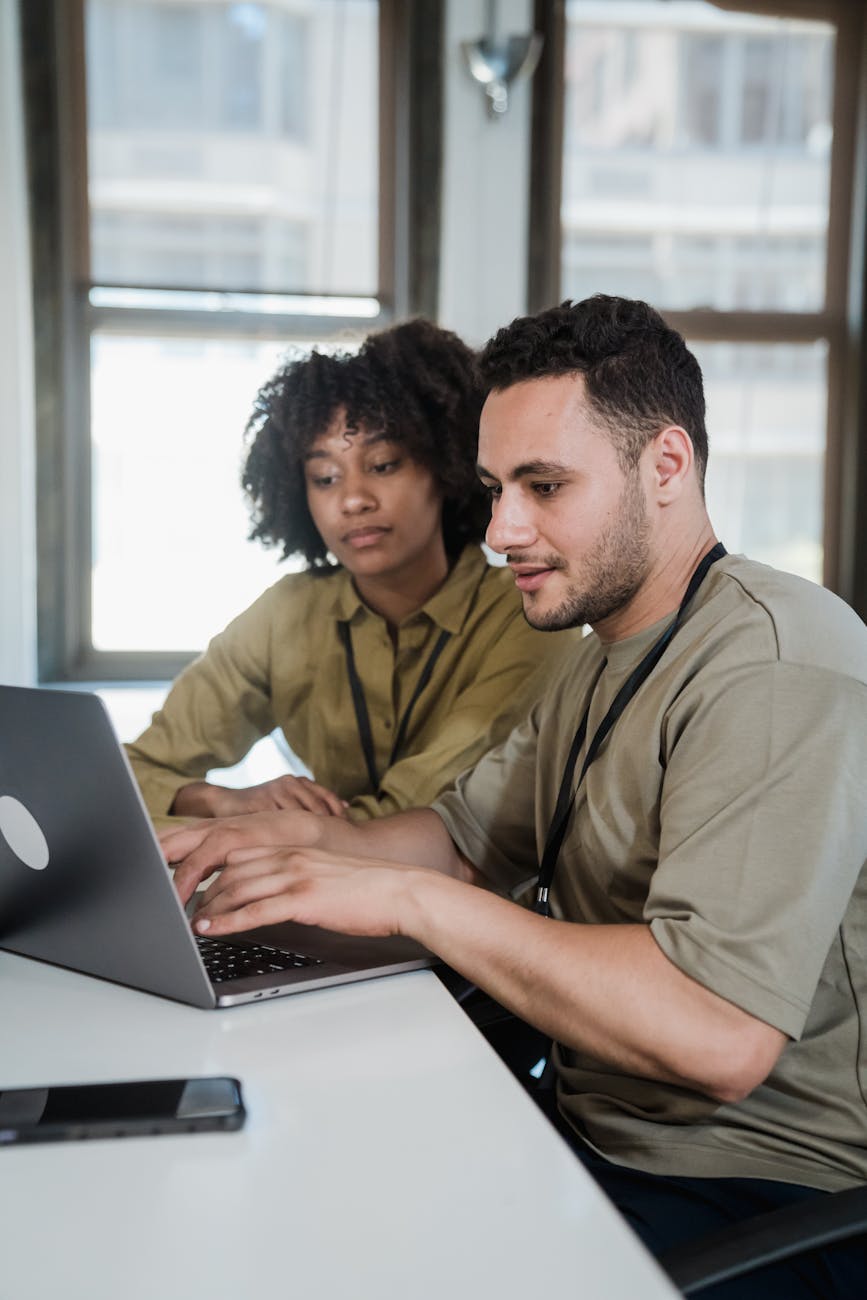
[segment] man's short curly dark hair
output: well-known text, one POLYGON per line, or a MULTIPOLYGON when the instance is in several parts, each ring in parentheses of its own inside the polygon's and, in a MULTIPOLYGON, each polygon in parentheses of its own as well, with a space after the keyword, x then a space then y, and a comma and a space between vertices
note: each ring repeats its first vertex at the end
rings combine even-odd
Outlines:
POLYGON ((579 302, 568 301, 535 315, 519 318, 499 331, 484 348, 479 359, 482 378, 488 390, 502 390, 522 381, 572 373, 583 374, 589 405, 615 447, 624 469, 635 467, 644 448, 661 429, 672 424, 682 426, 692 439, 699 481, 703 483, 708 453, 703 386, 700 367, 679 333, 670 327, 656 310, 641 301, 599 294, 579 302))
POLYGON ((357 353, 314 353, 288 362, 260 389, 245 434, 250 443, 241 481, 251 506, 251 538, 282 549, 283 558, 301 553, 311 569, 331 568, 326 547, 308 511, 303 460, 316 438, 327 430, 338 410, 344 412, 348 431, 383 434, 403 445, 411 458, 431 471, 443 497, 443 537, 448 556, 454 559, 467 543, 482 541, 489 516, 489 503, 475 473, 478 421, 484 397, 475 353, 455 334, 419 318, 370 334, 357 353))

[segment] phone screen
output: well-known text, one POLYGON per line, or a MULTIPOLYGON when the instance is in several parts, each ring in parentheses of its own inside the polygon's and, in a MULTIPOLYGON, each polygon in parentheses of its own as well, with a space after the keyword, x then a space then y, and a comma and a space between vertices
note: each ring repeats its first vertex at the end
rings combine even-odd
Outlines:
POLYGON ((242 1125, 245 1115, 239 1080, 226 1077, 208 1077, 193 1079, 163 1079, 8 1090, 0 1091, 0 1144, 41 1141, 236 1129, 242 1125))

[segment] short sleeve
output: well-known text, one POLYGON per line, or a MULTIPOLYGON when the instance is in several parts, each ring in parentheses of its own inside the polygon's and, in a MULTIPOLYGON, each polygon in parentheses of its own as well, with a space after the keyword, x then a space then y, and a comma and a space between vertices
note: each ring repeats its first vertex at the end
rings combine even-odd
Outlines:
POLYGON ((867 687, 831 671, 776 662, 751 665, 729 674, 705 674, 671 705, 663 730, 660 854, 644 913, 659 946, 678 967, 716 993, 796 1039, 802 1031, 822 969, 867 854, 867 687))

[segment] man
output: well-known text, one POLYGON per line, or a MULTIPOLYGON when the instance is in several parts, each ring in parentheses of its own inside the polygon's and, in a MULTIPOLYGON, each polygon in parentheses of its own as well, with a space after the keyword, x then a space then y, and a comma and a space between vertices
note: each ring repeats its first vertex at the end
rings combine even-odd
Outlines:
MULTIPOLYGON (((408 933, 555 1041, 559 1107, 581 1157, 655 1252, 752 1212, 867 1179, 867 1035, 867 799, 867 629, 841 601, 821 588, 721 551, 702 494, 707 448, 700 369, 679 336, 643 303, 601 296, 515 321, 486 347, 481 366, 489 391, 480 424, 479 474, 493 496, 488 543, 507 555, 531 625, 549 630, 589 623, 593 630, 525 722, 430 808, 359 827, 298 813, 182 831, 164 842, 184 898, 214 865, 228 865, 205 895, 195 928, 215 936, 287 918, 365 934, 408 933), (539 911, 549 902, 555 921, 504 896, 540 869, 539 911)), ((818 1260, 762 1275, 762 1295, 843 1295, 863 1283, 858 1248, 835 1248, 818 1260)), ((754 1294, 741 1282, 711 1293, 721 1297, 754 1294)))

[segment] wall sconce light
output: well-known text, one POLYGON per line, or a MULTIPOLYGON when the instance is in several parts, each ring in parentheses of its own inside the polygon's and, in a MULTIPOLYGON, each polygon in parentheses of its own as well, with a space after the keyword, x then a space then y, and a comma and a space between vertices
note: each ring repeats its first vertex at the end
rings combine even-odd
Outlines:
POLYGON ((507 112, 509 104, 509 90, 512 83, 522 78, 531 76, 537 66, 544 39, 538 32, 524 35, 511 35, 503 40, 496 41, 486 37, 461 43, 470 73, 474 80, 483 86, 487 99, 489 115, 495 120, 507 112))
POLYGON ((462 42, 462 48, 470 74, 476 82, 483 86, 487 101, 489 116, 495 121, 507 112, 509 104, 509 91, 512 84, 519 79, 532 76, 542 51, 543 37, 538 33, 510 36, 500 39, 495 35, 495 0, 487 0, 487 35, 476 40, 462 42))

